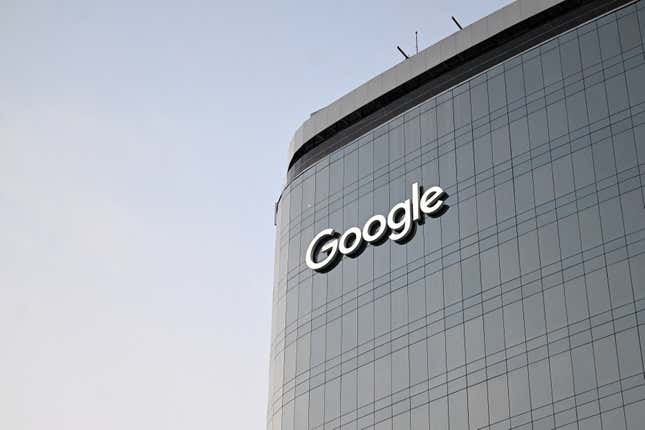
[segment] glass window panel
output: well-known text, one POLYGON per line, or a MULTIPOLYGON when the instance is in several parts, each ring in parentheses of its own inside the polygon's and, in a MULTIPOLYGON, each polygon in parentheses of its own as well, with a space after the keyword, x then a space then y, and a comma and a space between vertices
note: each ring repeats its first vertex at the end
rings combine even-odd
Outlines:
POLYGON ((546 320, 548 331, 552 331, 562 327, 566 324, 566 316, 564 296, 564 291, 562 286, 558 286, 544 291, 544 296, 546 316, 546 320))
POLYGON ((483 290, 499 285, 500 279, 498 248, 495 247, 484 251, 480 254, 481 266, 482 286, 483 290))
POLYGON ((534 230, 525 235, 520 236, 519 241, 520 263, 521 273, 526 274, 538 269, 540 264, 539 259, 538 241, 537 232, 534 230))
POLYGON ((640 429, 645 421, 645 400, 641 400, 641 401, 625 406, 625 413, 627 425, 627 430, 636 430, 640 429))
POLYGON ((478 429, 486 427, 488 423, 488 403, 486 383, 482 383, 468 387, 468 416, 471 429, 478 429))
POLYGON ((544 81, 545 87, 559 81, 562 79, 562 72, 561 67, 560 54, 559 49, 555 48, 543 53, 541 57, 542 57, 542 67, 544 75, 544 81))
POLYGON ((404 125, 405 151, 406 154, 409 154, 416 150, 420 149, 420 121, 418 115, 408 120, 404 125))
POLYGON ((557 225, 556 223, 552 223, 538 229, 538 235, 540 251, 540 256, 542 267, 552 264, 560 259, 560 252, 557 225))
POLYGON ((605 83, 607 98, 609 109, 609 113, 612 114, 622 111, 628 107, 628 99, 624 73, 610 78, 605 81, 605 83))
POLYGON ((547 118, 546 109, 541 109, 534 112, 529 113, 528 118, 528 126, 530 138, 530 144, 531 148, 536 148, 548 142, 548 135, 547 118))
POLYGON ((607 60, 619 54, 620 52, 620 45, 617 25, 615 21, 612 21, 607 24, 600 26, 598 30, 599 36, 601 53, 603 60, 607 60))
POLYGON ((506 344, 510 346, 524 341, 524 325, 522 305, 522 301, 518 301, 504 306, 504 325, 506 337, 506 344))
POLYGON ((624 235, 624 231, 622 219, 622 215, 620 206, 620 202, 618 198, 615 198, 610 200, 600 203, 599 207, 602 224, 602 231, 604 240, 608 242, 624 235))
POLYGON ((432 314, 440 309, 442 309, 444 305, 443 286, 443 280, 442 271, 437 271, 426 278, 426 308, 428 314, 432 314))
POLYGON ((580 277, 566 282, 565 287, 566 307, 569 323, 574 323, 582 320, 588 317, 588 313, 586 293, 585 283, 583 277, 580 277))
POLYGON ((359 408, 374 401, 374 361, 358 368, 357 375, 357 380, 358 394, 357 398, 359 408))
POLYGON ((592 416, 592 417, 581 419, 579 423, 579 430, 602 430, 601 425, 600 417, 598 416, 592 416))
POLYGON ((574 131, 579 129, 588 124, 587 113, 587 109, 585 99, 585 92, 579 92, 569 96, 566 100, 569 130, 574 131))
POLYGON ((448 370, 450 370, 465 364, 464 337, 464 328, 462 324, 446 330, 446 347, 448 370))
POLYGON ((489 379, 487 382, 488 386, 489 411, 491 423, 501 421, 509 417, 509 396, 506 375, 502 375, 497 377, 489 379))
POLYGON ((573 377, 570 354, 569 351, 556 355, 550 357, 551 382, 554 401, 556 401, 570 397, 573 395, 573 377))
POLYGON ((458 263, 445 268, 443 277, 444 283, 444 290, 445 304, 448 305, 456 302, 462 300, 462 287, 460 266, 458 263))
POLYGON ((457 129, 466 125, 470 123, 471 119, 471 114, 470 93, 466 91, 454 97, 454 114, 455 128, 457 129))
POLYGON ((611 139, 605 139, 596 144, 593 145, 593 151, 594 167, 597 180, 603 179, 615 174, 616 172, 612 143, 611 139))
POLYGON ((563 74, 566 77, 571 75, 581 70, 581 64, 579 47, 577 37, 560 45, 561 55, 563 74))
POLYGON ((503 221, 515 215, 515 207, 513 186, 513 182, 509 181, 495 187, 495 198, 497 213, 497 221, 503 221))
POLYGON ((621 262, 608 266, 607 270, 608 274, 610 294, 612 305, 614 308, 633 301, 633 297, 629 272, 626 261, 621 261, 621 262))
POLYGON ((355 370, 349 372, 342 375, 341 380, 341 414, 345 414, 350 412, 356 409, 357 405, 357 371, 355 370))
POLYGON ((531 409, 531 405, 529 391, 528 376, 526 367, 522 367, 522 368, 508 372, 508 388, 509 398, 511 402, 511 416, 518 415, 531 409))
POLYGON ((552 402, 550 380, 551 380, 548 360, 543 360, 529 365, 530 394, 531 398, 532 408, 538 408, 544 406, 552 402))
POLYGON ((504 80, 504 76, 505 75, 501 74, 488 80, 488 89, 490 108, 491 112, 496 110, 506 105, 506 89, 504 80))
POLYGON ((645 254, 640 254, 640 255, 630 258, 629 266, 630 264, 632 282, 634 289, 634 294, 636 299, 639 300, 645 297, 645 254))
POLYGON ((409 322, 415 321, 425 316, 426 312, 425 281, 422 279, 415 282, 408 286, 408 295, 409 322))
POLYGON ((468 321, 465 324, 466 352, 466 362, 469 363, 484 356, 484 342, 483 321, 482 316, 468 321))
POLYGON ((506 70, 505 77, 506 77, 507 97, 508 101, 512 102, 520 98, 524 97, 524 80, 522 66, 520 65, 506 70))
POLYGON ((391 355, 387 355, 375 360, 374 365, 374 370, 375 374, 374 378, 375 384, 374 388, 375 392, 375 399, 377 400, 389 395, 392 393, 392 387, 391 382, 392 378, 391 369, 391 355))
MULTIPOLYGON (((618 408, 606 412, 602 412, 601 417, 601 421, 604 429, 621 430, 625 430, 625 416, 623 408, 618 408)), ((643 423, 643 420, 640 420, 639 423, 643 423)))
POLYGON ((340 415, 340 378, 337 378, 327 382, 326 381, 325 388, 324 408, 325 412, 325 421, 328 421, 340 415))
POLYGON ((468 417, 466 390, 462 390, 449 395, 449 421, 451 430, 467 430, 468 426, 468 417))
POLYGON ((340 354, 341 342, 341 319, 337 318, 327 324, 326 337, 326 359, 328 360, 340 354))
POLYGON ((309 393, 305 393, 305 394, 298 396, 295 400, 294 427, 297 429, 304 429, 308 428, 309 410, 309 393))
POLYGON ((502 282, 506 282, 519 276, 519 272, 518 249, 517 240, 513 239, 500 245, 499 247, 500 257, 501 279, 502 282))
POLYGON ((485 337, 486 351, 487 355, 504 349, 504 329, 501 309, 500 309, 484 314, 484 320, 485 337))
POLYGON ((325 358, 325 327, 323 326, 312 330, 311 335, 311 365, 312 367, 320 364, 324 362, 325 358))
POLYGON ((362 178, 372 173, 373 171, 373 146, 370 140, 366 143, 363 143, 359 148, 358 152, 359 166, 359 178, 362 178))
POLYGON ((593 169, 590 168, 593 164, 591 149, 588 147, 572 154, 572 159, 574 170, 575 185, 578 189, 589 185, 594 182, 593 169))
POLYGON ((564 100, 561 100, 548 106, 547 107, 548 127, 550 139, 555 139, 568 133, 567 123, 567 119, 564 100))
POLYGON ((645 102, 645 85, 643 85, 645 77, 645 66, 640 66, 627 70, 626 73, 627 86, 629 93, 629 101, 632 106, 636 106, 644 102, 645 102))
POLYGON ((523 308, 524 314, 524 320, 527 339, 531 339, 537 336, 543 335, 546 331, 543 299, 541 294, 535 294, 524 299, 524 304, 523 308))
POLYGON ((561 250, 563 257, 568 257, 576 254, 580 252, 580 242, 578 222, 578 218, 576 214, 558 220, 560 243, 561 250))
POLYGON ((446 356, 445 333, 444 332, 428 337, 428 358, 429 374, 430 378, 443 374, 446 370, 446 356))
POLYGON ((470 144, 463 145, 457 148, 456 152, 457 162, 457 176, 458 182, 468 178, 474 176, 474 172, 473 149, 472 144, 468 143, 470 144))
POLYGON ((609 292, 607 280, 607 274, 605 269, 602 269, 586 274, 586 281, 589 305, 591 315, 595 315, 610 309, 610 305, 609 292))
MULTIPOLYGON (((410 430, 410 412, 404 412, 393 417, 392 422, 392 430, 410 430)), ((386 429, 389 430, 389 428, 386 429)))
POLYGON ((597 206, 593 206, 581 211, 579 214, 579 222, 581 233, 582 250, 586 250, 602 244, 602 240, 600 220, 599 214, 597 206))
POLYGON ((631 13, 618 19, 618 24, 620 39, 620 44, 623 51, 626 51, 636 47, 641 43, 640 33, 637 16, 635 13, 631 13))
POLYGON ((448 397, 443 397, 436 400, 431 401, 429 405, 429 414, 431 418, 431 430, 438 429, 448 429, 449 424, 448 413, 448 397))
POLYGON ((605 91, 604 85, 600 83, 585 89, 586 103, 589 119, 589 123, 593 123, 607 117, 608 113, 607 101, 605 91))
POLYGON ((443 155, 439 158, 439 174, 440 182, 443 188, 446 188, 456 183, 456 167, 455 152, 450 152, 443 155))
POLYGON ((300 374, 309 368, 310 356, 310 334, 308 333, 297 339, 296 349, 297 353, 296 358, 296 374, 300 374))
POLYGON ((404 153, 404 144, 403 127, 399 126, 389 130, 388 137, 389 155, 390 163, 402 157, 404 153))
POLYGON ((492 167, 492 159, 491 134, 486 134, 482 136, 475 139, 474 142, 475 162, 476 172, 480 173, 489 169, 492 167))
POLYGON ((615 344, 615 340, 613 336, 609 336, 595 341, 593 345, 596 368, 597 369, 596 373, 598 381, 598 385, 602 386, 618 380, 619 376, 617 358, 615 344))
POLYGON ((526 89, 527 94, 530 94, 544 87, 544 84, 542 74, 542 66, 540 60, 540 56, 537 56, 529 60, 526 60, 523 64, 523 69, 525 77, 524 82, 526 89))
POLYGON ((428 379, 427 347, 427 343, 425 339, 410 346, 410 383, 412 386, 428 379))
POLYGON ((482 230, 495 224, 496 222, 496 218, 495 197, 493 189, 478 193, 477 198, 477 212, 479 229, 482 230))
POLYGON ((428 407, 427 403, 412 409, 411 412, 411 430, 428 430, 430 427, 428 412, 428 407))
POLYGON ((352 311, 347 313, 342 316, 342 351, 344 352, 354 348, 357 346, 357 311, 352 311))
POLYGON ((403 287, 392 292, 391 299, 391 326, 393 330, 404 325, 408 323, 408 306, 407 287, 403 287))
POLYGON ((592 346, 588 344, 573 349, 571 352, 573 367, 575 394, 582 393, 595 387, 595 370, 592 346))
POLYGON ((475 203, 475 198, 472 198, 465 201, 459 203, 459 222, 460 234, 461 238, 467 237, 473 234, 477 231, 477 215, 475 203))
POLYGON ((507 125, 503 126, 492 131, 492 139, 493 157, 493 161, 495 165, 501 163, 510 159, 511 157, 509 135, 509 130, 507 125))
POLYGON ((636 155, 633 132, 629 129, 628 131, 615 135, 613 139, 616 164, 618 172, 620 172, 632 167, 636 166, 637 159, 636 155))
POLYGON ((437 138, 436 109, 432 109, 426 112, 425 112, 420 115, 421 143, 424 144, 435 141, 437 138))
POLYGON ((640 345, 638 334, 636 328, 632 328, 616 334, 616 339, 620 373, 622 379, 642 372, 643 370, 639 345, 640 345))
POLYGON ((387 295, 382 297, 375 300, 374 305, 374 313, 375 317, 374 322, 374 326, 375 336, 377 337, 389 332, 390 328, 390 296, 387 295))
POLYGON ((480 265, 479 256, 476 255, 463 260, 461 265, 462 271, 463 294, 464 298, 471 297, 481 291, 480 265))
POLYGON ((642 191, 634 190, 623 194, 620 196, 625 229, 627 234, 637 231, 645 227, 645 208, 642 191))
POLYGON ((440 137, 454 130, 453 119, 453 107, 452 100, 439 104, 437 108, 437 114, 438 136, 440 137))
POLYGON ((373 147, 373 167, 375 171, 386 166, 389 162, 389 152, 388 148, 387 133, 378 137, 374 140, 373 147))
POLYGON ((583 34, 581 34, 579 38, 582 64, 583 68, 587 68, 600 62, 600 49, 597 32, 594 30, 583 34))
POLYGON ((474 119, 478 119, 484 115, 488 114, 489 109, 487 87, 485 83, 470 88, 471 94, 472 114, 474 119))
POLYGON ((323 423, 324 415, 324 385, 314 388, 310 391, 309 408, 309 427, 312 428, 320 425, 323 423))
POLYGON ((572 166, 571 163, 571 156, 567 155, 567 156, 557 159, 553 161, 553 178, 555 189, 556 198, 567 194, 573 191, 574 187, 572 166))
POLYGON ((533 189, 532 176, 530 172, 522 175, 516 176, 514 183, 515 187, 514 189, 516 208, 518 214, 521 214, 534 207, 533 189))
POLYGON ((392 392, 397 392, 410 385, 409 376, 410 372, 409 367, 409 361, 408 348, 406 347, 392 353, 392 392))

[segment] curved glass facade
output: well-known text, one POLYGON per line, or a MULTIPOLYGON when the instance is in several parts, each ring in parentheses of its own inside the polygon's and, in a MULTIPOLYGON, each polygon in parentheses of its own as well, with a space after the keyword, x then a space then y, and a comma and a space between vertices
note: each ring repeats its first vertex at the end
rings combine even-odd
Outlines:
POLYGON ((268 425, 271 430, 330 429, 418 430, 519 429, 642 430, 645 426, 645 189, 645 2, 637 2, 561 35, 491 69, 393 119, 314 164, 286 187, 278 206, 268 425), (426 218, 409 242, 370 245, 356 258, 345 257, 328 273, 317 273, 305 266, 305 252, 314 235, 329 226, 340 232, 363 223, 374 214, 387 215, 391 207, 409 197, 413 182, 427 187, 439 185, 447 192, 449 209, 439 218, 426 218))

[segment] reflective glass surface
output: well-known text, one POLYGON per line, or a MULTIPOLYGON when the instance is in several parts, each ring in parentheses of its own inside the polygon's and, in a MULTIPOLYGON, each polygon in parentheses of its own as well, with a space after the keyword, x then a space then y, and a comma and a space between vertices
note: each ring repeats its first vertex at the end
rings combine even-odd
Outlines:
POLYGON ((588 23, 509 60, 417 106, 324 158, 291 182, 284 191, 278 207, 272 330, 268 430, 313 429, 373 430, 562 429, 642 430, 645 426, 644 334, 645 330, 645 3, 639 2, 588 23), (357 258, 344 257, 329 273, 316 273, 305 265, 305 251, 314 235, 329 226, 340 232, 363 223, 374 214, 387 214, 392 206, 409 197, 412 183, 440 186, 448 193, 448 211, 439 218, 426 218, 408 243, 387 242, 366 248, 357 258))

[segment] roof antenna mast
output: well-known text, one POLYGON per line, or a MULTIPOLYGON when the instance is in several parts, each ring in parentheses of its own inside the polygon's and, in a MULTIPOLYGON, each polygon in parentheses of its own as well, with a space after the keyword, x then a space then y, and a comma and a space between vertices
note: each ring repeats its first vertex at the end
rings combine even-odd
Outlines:
POLYGON ((400 46, 397 45, 397 48, 400 53, 406 58, 404 59, 408 59, 409 57, 403 50, 400 46))
POLYGON ((456 24, 459 29, 460 30, 464 29, 463 28, 454 16, 451 16, 452 21, 456 24))
POLYGON ((416 50, 416 54, 420 53, 419 52, 418 41, 418 31, 415 31, 415 40, 416 50))

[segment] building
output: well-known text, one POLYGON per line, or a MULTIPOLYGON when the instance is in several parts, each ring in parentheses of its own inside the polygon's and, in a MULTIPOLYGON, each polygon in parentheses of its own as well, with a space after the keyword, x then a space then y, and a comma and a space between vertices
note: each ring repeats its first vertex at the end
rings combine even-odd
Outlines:
POLYGON ((645 187, 645 1, 593 0, 519 0, 469 26, 399 64, 312 115, 297 131, 290 146, 287 182, 276 208, 277 229, 268 425, 270 430, 331 429, 417 430, 518 429, 642 430, 645 426, 645 187))

